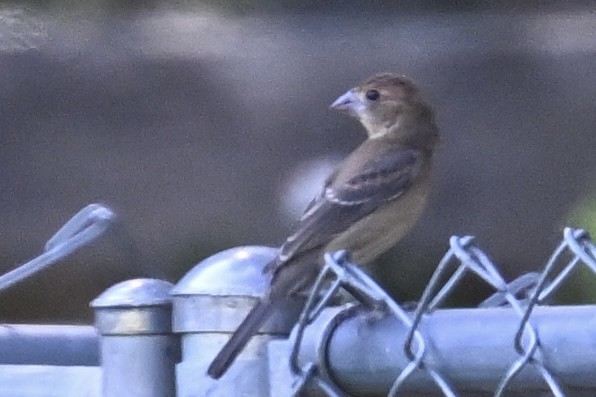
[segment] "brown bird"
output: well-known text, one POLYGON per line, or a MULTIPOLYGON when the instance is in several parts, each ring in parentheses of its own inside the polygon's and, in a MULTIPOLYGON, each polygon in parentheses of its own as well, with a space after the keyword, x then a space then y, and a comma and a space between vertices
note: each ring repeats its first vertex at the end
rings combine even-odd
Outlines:
POLYGON ((425 207, 430 188, 430 175, 433 152, 439 138, 432 108, 421 96, 415 84, 406 77, 388 73, 375 75, 338 98, 330 107, 357 118, 365 127, 368 137, 357 149, 344 159, 326 180, 320 193, 309 205, 297 224, 294 234, 287 238, 275 260, 265 268, 272 274, 270 289, 251 311, 212 362, 208 370, 209 377, 218 378, 223 375, 251 338, 283 301, 300 292, 309 290, 322 266, 324 252, 346 249, 354 262, 361 265, 368 263, 393 246, 415 223, 425 207))

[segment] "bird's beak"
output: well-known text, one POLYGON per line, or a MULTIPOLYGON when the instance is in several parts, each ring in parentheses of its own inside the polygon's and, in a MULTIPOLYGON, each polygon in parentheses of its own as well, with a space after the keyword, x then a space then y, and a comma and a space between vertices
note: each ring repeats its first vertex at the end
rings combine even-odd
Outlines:
POLYGON ((333 102, 330 106, 331 109, 349 113, 354 116, 358 115, 363 106, 362 102, 360 100, 353 89, 342 95, 333 102))

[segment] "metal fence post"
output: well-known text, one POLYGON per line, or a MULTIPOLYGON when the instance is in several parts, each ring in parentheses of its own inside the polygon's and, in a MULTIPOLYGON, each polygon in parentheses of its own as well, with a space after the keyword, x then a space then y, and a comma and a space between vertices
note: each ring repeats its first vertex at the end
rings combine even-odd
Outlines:
POLYGON ((175 397, 175 364, 179 358, 179 345, 176 336, 171 333, 171 302, 169 293, 173 285, 165 281, 152 279, 135 279, 120 283, 108 289, 91 303, 96 315, 96 326, 100 334, 100 352, 102 372, 102 397, 175 397))
POLYGON ((267 353, 267 342, 273 338, 286 338, 296 320, 301 308, 299 304, 289 307, 271 318, 263 327, 260 334, 253 338, 238 359, 221 379, 216 381, 206 376, 206 370, 210 362, 250 310, 256 301, 268 288, 269 276, 263 274, 263 268, 277 255, 277 249, 259 246, 233 248, 216 254, 200 263, 188 273, 172 290, 173 308, 173 331, 181 335, 182 359, 176 368, 178 397, 195 397, 199 396, 222 397, 236 396, 251 397, 262 397, 270 395, 267 353))

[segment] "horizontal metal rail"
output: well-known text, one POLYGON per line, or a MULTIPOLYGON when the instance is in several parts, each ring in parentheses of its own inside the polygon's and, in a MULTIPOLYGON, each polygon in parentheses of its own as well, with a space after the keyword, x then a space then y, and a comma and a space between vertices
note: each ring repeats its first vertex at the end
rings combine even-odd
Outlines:
POLYGON ((99 366, 99 339, 95 328, 91 326, 57 325, 2 324, 0 328, 0 365, 9 364, 36 365, 79 366, 99 366))
MULTIPOLYGON (((425 351, 424 362, 438 372, 460 392, 495 390, 510 366, 519 358, 512 341, 519 327, 519 317, 512 308, 493 308, 489 309, 463 309, 439 310, 423 318, 418 328, 427 342, 425 351)), ((344 391, 351 395, 364 396, 387 395, 397 376, 406 368, 410 361, 403 348, 409 330, 401 321, 390 315, 378 321, 367 320, 370 314, 360 312, 347 317, 332 330, 324 353, 331 378, 344 391)), ((537 307, 533 313, 531 323, 539 336, 543 365, 556 374, 559 381, 570 388, 590 389, 596 393, 596 306, 561 306, 557 307, 537 307)), ((546 383, 535 368, 526 365, 509 387, 509 391, 529 391, 548 390, 546 383)), ((404 384, 403 391, 431 392, 437 388, 428 372, 421 370, 413 373, 404 384)), ((309 351, 299 361, 316 361, 316 351, 309 351)))

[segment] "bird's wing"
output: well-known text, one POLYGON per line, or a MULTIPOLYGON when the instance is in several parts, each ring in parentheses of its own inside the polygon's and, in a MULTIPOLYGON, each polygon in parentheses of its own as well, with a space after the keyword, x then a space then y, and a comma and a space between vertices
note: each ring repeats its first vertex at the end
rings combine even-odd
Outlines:
POLYGON ((276 262, 271 266, 274 273, 285 263, 300 254, 325 245, 336 236, 346 230, 353 224, 386 203, 399 197, 407 190, 419 172, 419 161, 421 154, 415 150, 394 149, 387 151, 363 164, 360 171, 343 183, 339 184, 328 181, 321 192, 309 206, 299 221, 295 229, 295 233, 290 236, 282 246, 276 262))

